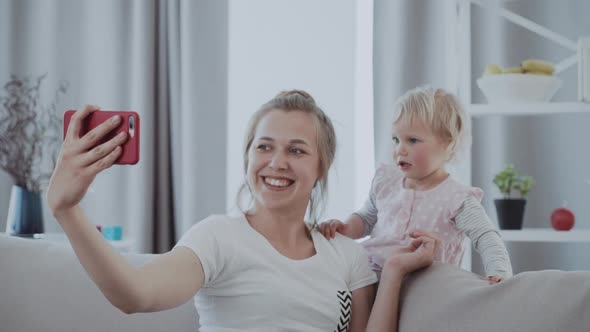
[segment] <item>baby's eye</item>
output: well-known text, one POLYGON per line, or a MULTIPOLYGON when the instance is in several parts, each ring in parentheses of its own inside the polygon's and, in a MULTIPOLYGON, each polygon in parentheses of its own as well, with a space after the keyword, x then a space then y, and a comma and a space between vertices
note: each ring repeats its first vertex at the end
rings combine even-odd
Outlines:
POLYGON ((399 139, 397 137, 393 136, 392 139, 394 143, 398 144, 399 143, 399 139))
POLYGON ((410 138, 410 143, 414 144, 419 142, 419 140, 415 138, 410 138))

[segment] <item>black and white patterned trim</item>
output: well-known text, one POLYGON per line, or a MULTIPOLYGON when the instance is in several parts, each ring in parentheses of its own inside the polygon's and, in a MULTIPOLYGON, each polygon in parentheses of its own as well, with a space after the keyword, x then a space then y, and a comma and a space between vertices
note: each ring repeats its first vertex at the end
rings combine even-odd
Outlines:
POLYGON ((352 307, 352 292, 347 290, 345 291, 338 291, 337 295, 340 306, 340 313, 341 313, 338 325, 334 332, 343 332, 348 330, 350 324, 352 307))

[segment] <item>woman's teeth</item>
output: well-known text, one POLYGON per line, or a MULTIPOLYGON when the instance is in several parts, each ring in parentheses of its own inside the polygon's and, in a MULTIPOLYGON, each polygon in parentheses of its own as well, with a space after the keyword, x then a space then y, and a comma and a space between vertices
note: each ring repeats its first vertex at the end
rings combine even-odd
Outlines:
POLYGON ((280 187, 284 187, 289 185, 290 183, 290 181, 286 180, 273 179, 265 176, 264 181, 267 183, 274 186, 280 187))

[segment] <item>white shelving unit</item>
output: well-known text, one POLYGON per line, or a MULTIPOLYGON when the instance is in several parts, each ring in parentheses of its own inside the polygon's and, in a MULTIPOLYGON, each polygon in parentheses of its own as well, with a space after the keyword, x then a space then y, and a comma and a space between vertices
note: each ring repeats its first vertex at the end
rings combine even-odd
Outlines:
POLYGON ((553 242, 576 243, 590 243, 590 229, 573 229, 569 231, 558 231, 549 228, 529 229, 525 229, 519 230, 501 230, 501 236, 505 242, 553 242))
POLYGON ((590 104, 578 102, 564 102, 562 103, 542 103, 520 104, 509 104, 505 105, 491 104, 471 104, 468 109, 472 117, 478 117, 499 115, 504 116, 527 116, 550 115, 558 115, 582 113, 590 114, 590 104))
MULTIPOLYGON (((447 35, 446 65, 447 75, 447 89, 456 93, 473 118, 492 116, 533 116, 590 113, 590 104, 578 102, 532 103, 510 104, 472 104, 472 95, 471 90, 473 79, 471 71, 471 11, 472 5, 476 5, 493 14, 501 17, 557 44, 573 53, 555 65, 557 74, 578 63, 578 51, 577 42, 569 39, 547 28, 517 14, 503 7, 502 1, 474 0, 447 0, 446 22, 449 29, 447 35)), ((524 229, 522 230, 502 230, 501 234, 505 242, 529 242, 590 243, 590 229, 576 229, 566 232, 559 232, 552 229, 524 229)), ((461 175, 460 179, 466 183, 471 183, 471 162, 469 157, 459 167, 461 175)), ((471 245, 467 238, 465 258, 472 258, 471 245)), ((462 265, 464 269, 471 269, 471 259, 464 259, 462 265)))

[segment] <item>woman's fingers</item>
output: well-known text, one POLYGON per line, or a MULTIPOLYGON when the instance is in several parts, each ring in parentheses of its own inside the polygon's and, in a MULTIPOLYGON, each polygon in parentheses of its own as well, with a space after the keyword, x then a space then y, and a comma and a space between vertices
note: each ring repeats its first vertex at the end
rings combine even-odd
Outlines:
POLYGON ((385 264, 389 270, 390 269, 400 271, 405 274, 415 271, 418 269, 431 265, 434 259, 436 244, 436 240, 428 236, 421 236, 412 239, 408 245, 404 247, 397 248, 389 258, 388 257, 385 264))
POLYGON ((100 108, 88 105, 81 110, 76 112, 70 120, 66 137, 53 173, 50 182, 47 195, 51 210, 55 214, 59 211, 70 208, 78 204, 85 194, 89 186, 99 172, 112 166, 122 153, 122 145, 127 138, 125 133, 97 146, 101 138, 120 124, 112 121, 107 121, 80 138, 84 122, 88 115, 100 108))
POLYGON ((427 238, 433 240, 428 242, 432 243, 431 244, 435 252, 438 251, 441 243, 441 241, 437 234, 428 231, 418 230, 417 230, 410 233, 410 237, 415 238, 427 238))
POLYGON ((94 175, 95 175, 104 170, 112 166, 116 159, 120 156, 122 149, 120 146, 116 146, 113 150, 104 157, 100 159, 94 163, 90 166, 89 165, 90 172, 94 175))
POLYGON ((113 130, 117 128, 120 124, 121 120, 120 116, 117 115, 112 117, 87 133, 80 139, 80 146, 81 151, 85 151, 97 145, 104 136, 113 130))
MULTIPOLYGON (((82 154, 81 158, 81 162, 82 166, 86 166, 95 163, 103 158, 108 155, 125 142, 127 138, 127 134, 124 132, 122 132, 110 140, 93 148, 89 151, 82 154)), ((98 129, 99 127, 95 128, 98 129)))
POLYGON ((423 240, 419 238, 415 238, 417 239, 412 239, 410 243, 410 247, 412 250, 413 251, 417 249, 423 244, 423 240))
POLYGON ((421 236, 426 236, 431 238, 438 239, 438 235, 435 233, 427 231, 421 230, 416 230, 411 232, 410 231, 410 236, 414 238, 423 237, 421 236))
MULTIPOLYGON (((72 117, 69 124, 67 132, 66 140, 75 154, 88 150, 97 145, 104 136, 119 126, 121 122, 121 118, 117 115, 112 117, 87 133, 82 137, 80 137, 84 121, 92 112, 99 110, 99 106, 87 105, 81 110, 76 112, 72 117)), ((106 152, 99 150, 97 155, 101 157, 107 154, 110 150, 106 152)))
POLYGON ((405 252, 409 253, 415 261, 410 265, 414 266, 410 269, 412 271, 418 268, 428 266, 433 262, 436 251, 436 239, 426 236, 421 236, 412 240, 409 245, 405 248, 405 252))
POLYGON ((438 247, 437 243, 438 241, 439 240, 432 238, 428 237, 424 236, 426 237, 421 237, 423 243, 422 248, 424 248, 429 254, 434 255, 438 247))
POLYGON ((94 105, 86 105, 83 109, 78 111, 74 113, 70 120, 66 136, 66 139, 72 140, 74 139, 78 139, 81 131, 84 119, 91 113, 99 109, 99 107, 94 105))

